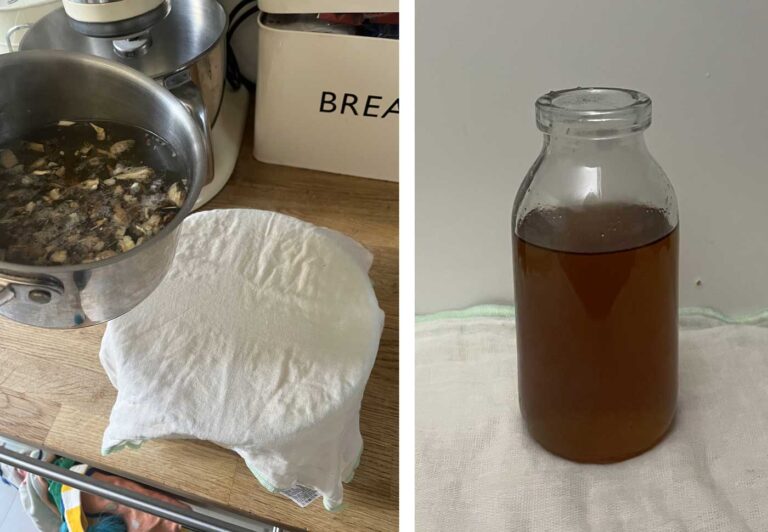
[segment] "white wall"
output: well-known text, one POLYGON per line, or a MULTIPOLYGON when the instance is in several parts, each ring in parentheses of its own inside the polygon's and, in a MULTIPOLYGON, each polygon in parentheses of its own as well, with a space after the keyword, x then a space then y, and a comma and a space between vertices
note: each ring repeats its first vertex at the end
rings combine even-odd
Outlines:
POLYGON ((534 123, 534 99, 549 90, 577 86, 621 86, 645 91, 653 100, 653 124, 646 134, 650 149, 670 177, 678 195, 681 224, 681 305, 709 305, 736 314, 768 306, 768 10, 768 1, 623 1, 595 0, 586 2, 490 0, 471 4, 457 0, 417 0, 416 115, 416 260, 417 312, 422 313, 483 303, 512 303, 513 297, 511 270, 510 214, 516 189, 540 149, 541 137, 534 123))

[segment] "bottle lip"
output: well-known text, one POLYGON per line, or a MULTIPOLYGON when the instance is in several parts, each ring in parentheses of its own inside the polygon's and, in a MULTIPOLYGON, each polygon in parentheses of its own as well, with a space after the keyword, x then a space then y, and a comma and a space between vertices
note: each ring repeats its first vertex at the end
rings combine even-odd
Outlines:
POLYGON ((617 136, 646 129, 651 124, 651 99, 644 93, 629 89, 605 87, 578 87, 576 88, 554 91, 541 96, 536 102, 536 118, 538 129, 549 134, 562 134, 576 136, 603 137, 617 136))

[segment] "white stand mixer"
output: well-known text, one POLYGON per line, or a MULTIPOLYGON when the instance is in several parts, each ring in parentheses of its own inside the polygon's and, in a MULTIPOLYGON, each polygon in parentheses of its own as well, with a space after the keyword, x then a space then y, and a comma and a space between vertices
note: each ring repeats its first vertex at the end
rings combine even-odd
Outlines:
POLYGON ((211 130, 211 143, 214 155, 214 176, 212 182, 204 186, 194 208, 197 209, 212 199, 227 183, 234 169, 240 149, 248 110, 249 92, 243 87, 235 91, 226 86, 218 118, 211 130))

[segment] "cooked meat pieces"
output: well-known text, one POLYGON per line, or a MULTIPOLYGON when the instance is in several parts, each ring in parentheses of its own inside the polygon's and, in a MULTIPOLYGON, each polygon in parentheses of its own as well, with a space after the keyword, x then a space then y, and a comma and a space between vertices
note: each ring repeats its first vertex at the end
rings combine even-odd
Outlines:
POLYGON ((186 199, 186 178, 169 164, 156 164, 161 161, 176 160, 165 142, 141 129, 123 125, 63 120, 54 125, 0 147, 0 259, 15 263, 41 265, 76 264, 102 260, 132 249, 158 233, 173 219, 186 199))

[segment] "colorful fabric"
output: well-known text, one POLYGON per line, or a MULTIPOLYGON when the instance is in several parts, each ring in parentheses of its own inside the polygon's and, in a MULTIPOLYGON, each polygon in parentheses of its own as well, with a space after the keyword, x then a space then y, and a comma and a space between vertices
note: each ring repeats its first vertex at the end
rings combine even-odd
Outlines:
MULTIPOLYGON (((88 521, 84 513, 81 503, 81 495, 80 491, 67 485, 62 485, 60 493, 61 497, 61 501, 62 513, 69 532, 86 532, 88 529, 88 521)), ((87 469, 87 465, 82 464, 72 468, 73 471, 84 474, 87 469)))
MULTIPOLYGON (((81 496, 82 505, 87 515, 100 514, 114 514, 123 518, 127 530, 133 532, 180 532, 184 529, 180 525, 153 515, 139 511, 98 496, 83 492, 81 496)), ((148 489, 135 482, 101 472, 95 471, 91 476, 95 479, 110 483, 173 505, 182 508, 189 508, 189 506, 163 493, 148 489)))
MULTIPOLYGON (((88 516, 83 508, 80 491, 71 487, 13 467, 2 464, 0 471, 3 482, 18 488, 20 501, 25 511, 40 532, 127 532, 123 517, 97 512, 88 516)), ((88 466, 66 458, 58 458, 51 453, 0 437, 0 445, 16 452, 83 474, 87 472, 88 466)))
MULTIPOLYGON (((33 491, 35 479, 30 475, 29 486, 25 487, 26 507, 31 516, 34 512, 38 517, 34 521, 44 523, 47 528, 38 527, 42 530, 57 530, 61 532, 183 532, 183 528, 177 524, 114 502, 109 500, 54 481, 42 483, 47 486, 47 497, 34 497, 46 493, 43 486, 39 493, 33 491), (54 516, 56 520, 56 528, 49 528, 54 516)), ((139 484, 122 478, 91 469, 85 464, 78 464, 74 461, 66 458, 58 458, 52 463, 81 474, 87 474, 96 479, 140 493, 182 508, 189 508, 189 506, 165 494, 145 488, 139 484)))
MULTIPOLYGON (((59 532, 127 532, 126 524, 121 516, 103 513, 96 513, 90 514, 85 511, 83 500, 83 493, 79 490, 67 485, 62 485, 60 490, 61 514, 64 518, 64 522, 60 525, 59 532)), ((71 471, 85 475, 88 470, 87 464, 79 464, 70 468, 71 471)))
MULTIPOLYGON (((59 486, 57 498, 60 520, 63 515, 63 522, 59 524, 58 532, 127 532, 123 518, 117 515, 105 514, 87 514, 82 503, 82 493, 77 489, 64 484, 59 486)), ((85 475, 88 470, 87 464, 78 464, 71 467, 71 471, 85 475)))
MULTIPOLYGON (((63 515, 61 499, 61 490, 62 486, 60 482, 52 481, 48 481, 49 486, 48 489, 50 499, 56 506, 63 515)), ((77 464, 75 461, 64 457, 60 457, 54 460, 53 464, 63 468, 68 469, 77 464)))

